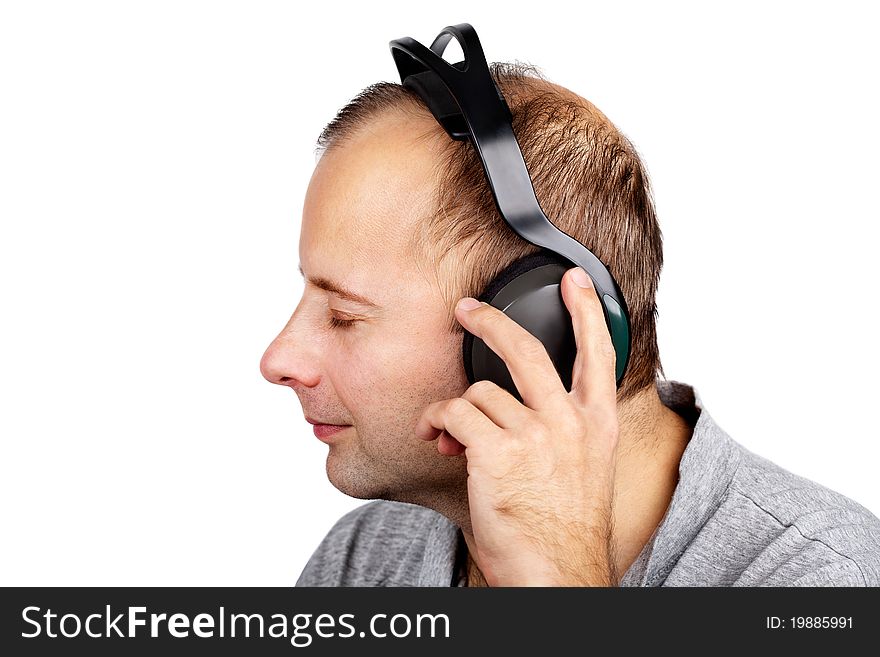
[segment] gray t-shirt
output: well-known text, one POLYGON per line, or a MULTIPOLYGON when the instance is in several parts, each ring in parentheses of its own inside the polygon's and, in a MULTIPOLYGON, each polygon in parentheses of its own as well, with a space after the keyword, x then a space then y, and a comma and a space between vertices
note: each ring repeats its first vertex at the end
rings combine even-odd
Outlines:
MULTIPOLYGON (((866 508, 839 493, 786 470, 736 443, 710 417, 693 386, 680 382, 657 379, 659 398, 687 421, 694 431, 679 463, 679 479, 667 511, 644 548, 620 580, 620 586, 880 586, 880 520, 866 508)), ((466 546, 460 529, 441 514, 427 508, 405 503, 377 500, 363 504, 338 520, 310 558, 297 582, 297 586, 463 586, 466 546)))

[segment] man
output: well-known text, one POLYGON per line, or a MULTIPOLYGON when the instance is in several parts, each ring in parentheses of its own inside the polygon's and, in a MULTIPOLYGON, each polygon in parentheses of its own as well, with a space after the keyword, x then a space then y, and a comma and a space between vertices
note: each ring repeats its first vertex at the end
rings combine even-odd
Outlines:
POLYGON ((349 496, 372 500, 338 520, 304 568, 297 585, 561 586, 794 585, 877 586, 880 582, 880 520, 853 500, 786 471, 737 444, 712 420, 693 386, 665 379, 656 346, 655 297, 662 261, 662 242, 646 173, 631 143, 589 102, 524 65, 494 64, 490 70, 513 112, 513 125, 543 210, 559 228, 588 246, 616 277, 631 314, 632 349, 627 374, 615 391, 614 354, 595 291, 575 268, 566 273, 560 289, 572 319, 578 350, 571 392, 565 390, 540 344, 500 311, 483 303, 469 311, 457 301, 478 296, 491 279, 517 258, 538 250, 514 234, 499 216, 472 145, 451 140, 415 94, 395 83, 369 86, 338 113, 319 138, 320 156, 305 198, 299 253, 306 289, 294 314, 263 355, 260 371, 271 382, 292 387, 318 436, 330 445, 325 469, 332 484, 349 496), (460 351, 464 328, 483 339, 506 362, 524 402, 486 381, 468 386, 460 351))

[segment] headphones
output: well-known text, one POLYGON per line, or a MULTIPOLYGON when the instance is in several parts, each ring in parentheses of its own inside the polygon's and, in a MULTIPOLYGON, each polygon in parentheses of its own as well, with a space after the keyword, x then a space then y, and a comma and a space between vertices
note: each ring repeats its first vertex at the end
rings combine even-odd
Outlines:
MULTIPOLYGON (((408 36, 391 41, 389 45, 403 85, 417 93, 452 139, 462 141, 470 139, 480 158, 499 213, 517 235, 543 249, 514 261, 492 280, 478 298, 502 311, 542 342, 567 391, 571 390, 573 368, 577 351, 570 314, 562 298, 560 284, 565 271, 575 266, 581 266, 592 279, 616 353, 616 378, 618 390, 627 367, 631 345, 629 313, 623 296, 615 280, 600 260, 585 246, 552 224, 539 206, 527 168, 512 128, 512 114, 503 96, 492 78, 477 34, 470 24, 462 23, 444 28, 428 48, 408 36), (451 64, 441 57, 452 37, 457 38, 464 55, 464 61, 451 64)), ((461 351, 468 381, 490 380, 522 400, 505 364, 480 338, 465 330, 461 351)))

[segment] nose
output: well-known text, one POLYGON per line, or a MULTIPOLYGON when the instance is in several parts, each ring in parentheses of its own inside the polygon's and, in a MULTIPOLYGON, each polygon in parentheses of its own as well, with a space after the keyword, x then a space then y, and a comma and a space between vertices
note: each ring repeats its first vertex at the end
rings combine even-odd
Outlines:
POLYGON ((320 378, 317 365, 318 361, 317 355, 312 352, 312 341, 308 339, 308 333, 303 331, 296 332, 295 314, 277 337, 273 340, 265 351, 260 362, 260 371, 263 377, 271 383, 293 387, 299 385, 310 387, 316 386, 320 378))

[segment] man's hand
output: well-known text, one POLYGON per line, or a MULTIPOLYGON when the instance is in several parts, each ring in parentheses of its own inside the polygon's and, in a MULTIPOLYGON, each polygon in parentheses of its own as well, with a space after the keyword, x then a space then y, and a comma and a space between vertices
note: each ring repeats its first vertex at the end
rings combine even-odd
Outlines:
POLYGON ((572 317, 577 353, 573 371, 571 392, 566 391, 542 343, 497 308, 484 303, 469 311, 457 306, 456 317, 466 329, 483 340, 504 361, 524 403, 490 381, 477 381, 460 397, 429 404, 416 426, 416 436, 425 440, 438 439, 438 452, 449 456, 466 453, 470 515, 476 551, 473 556, 490 586, 617 586, 611 551, 611 505, 614 477, 614 463, 619 434, 616 400, 615 353, 599 300, 588 276, 577 267, 565 273, 561 285, 563 299, 572 317), (577 286, 574 273, 582 274, 587 287, 577 286))

